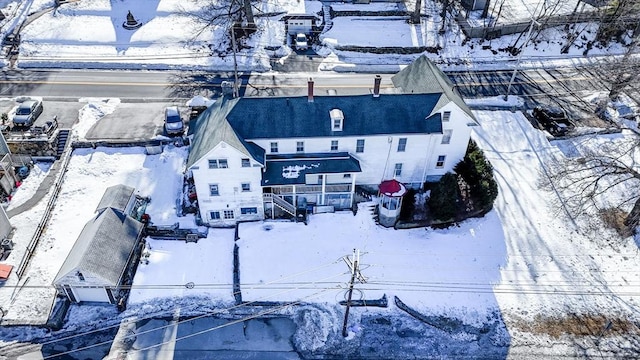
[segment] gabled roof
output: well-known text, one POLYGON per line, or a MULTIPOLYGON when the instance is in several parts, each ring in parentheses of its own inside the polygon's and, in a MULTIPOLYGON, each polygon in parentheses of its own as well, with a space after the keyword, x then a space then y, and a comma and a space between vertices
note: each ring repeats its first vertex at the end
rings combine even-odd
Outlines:
POLYGON ((118 210, 124 213, 126 207, 129 202, 134 191, 135 188, 120 184, 107 188, 96 209, 96 211, 102 210, 108 207, 118 210))
POLYGON ((393 76, 391 79, 395 87, 401 88, 404 93, 408 93, 415 94, 419 93, 426 94, 434 94, 432 93, 442 94, 442 97, 434 109, 436 111, 449 102, 453 102, 465 112, 469 117, 475 121, 475 117, 460 95, 455 89, 455 86, 443 72, 425 56, 423 55, 408 66, 393 76))
POLYGON ((346 152, 338 153, 316 153, 281 155, 267 155, 267 162, 265 171, 263 175, 262 185, 267 186, 299 184, 305 184, 305 176, 311 174, 352 173, 361 172, 359 161, 346 152))
POLYGON ((248 143, 236 133, 227 120, 227 115, 234 107, 240 99, 229 99, 224 97, 218 100, 200 115, 195 122, 193 129, 193 140, 187 163, 187 169, 195 163, 221 142, 223 141, 249 157, 264 165, 264 150, 253 144, 248 143))
POLYGON ((131 255, 139 241, 144 225, 133 218, 113 208, 104 208, 91 220, 86 224, 54 280, 54 284, 58 284, 61 279, 76 269, 84 274, 90 274, 104 280, 106 286, 118 286, 131 255))
POLYGON ((200 115, 195 125, 193 142, 187 166, 191 166, 222 141, 224 141, 263 164, 264 152, 260 155, 254 152, 250 141, 260 139, 329 137, 333 138, 359 136, 405 134, 419 134, 442 133, 442 125, 439 113, 430 116, 440 97, 440 94, 401 94, 399 95, 382 95, 377 98, 370 95, 352 96, 315 96, 313 102, 309 102, 307 97, 282 97, 221 99, 200 115), (334 109, 340 109, 344 115, 343 131, 332 131, 329 112, 334 109))
POLYGON ((439 95, 429 94, 403 95, 382 95, 377 98, 370 95, 350 96, 316 96, 312 103, 305 97, 242 98, 227 115, 228 121, 240 136, 247 140, 287 138, 342 137, 397 134, 442 133, 441 122, 437 119, 427 118, 438 101, 439 95), (343 131, 332 131, 329 112, 334 109, 340 109, 344 116, 343 131))

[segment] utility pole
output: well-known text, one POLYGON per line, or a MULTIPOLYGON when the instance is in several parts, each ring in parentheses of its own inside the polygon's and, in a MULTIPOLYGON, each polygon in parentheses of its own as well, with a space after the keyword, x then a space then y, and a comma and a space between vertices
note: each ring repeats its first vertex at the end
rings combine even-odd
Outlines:
POLYGON ((344 320, 343 325, 342 332, 343 338, 348 336, 347 326, 351 303, 354 286, 356 279, 363 283, 367 281, 360 272, 359 265, 359 260, 360 254, 359 250, 353 249, 352 259, 349 259, 346 255, 343 259, 351 271, 351 276, 350 280, 344 320))
POLYGON ((522 53, 523 54, 531 38, 531 36, 534 25, 539 25, 533 16, 531 21, 525 41, 518 55, 517 61, 515 67, 508 85, 506 93, 503 98, 504 101, 508 101, 508 97, 513 83, 517 74, 522 57, 522 53))
POLYGON ((236 53, 237 55, 236 40, 235 31, 237 22, 233 22, 232 29, 231 34, 232 32, 232 48, 233 52, 234 68, 234 76, 233 93, 233 97, 236 98, 239 96, 238 87, 238 73, 237 60, 236 53))

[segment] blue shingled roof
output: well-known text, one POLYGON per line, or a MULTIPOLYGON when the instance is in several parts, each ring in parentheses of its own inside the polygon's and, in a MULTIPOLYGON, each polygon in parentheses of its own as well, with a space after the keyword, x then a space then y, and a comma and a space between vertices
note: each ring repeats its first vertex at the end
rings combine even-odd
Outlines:
POLYGON ((309 174, 353 173, 362 171, 358 160, 354 158, 346 152, 338 153, 316 153, 288 155, 267 155, 265 172, 263 174, 262 186, 305 184, 305 176, 309 174))
POLYGON ((400 95, 382 95, 376 99, 372 95, 352 96, 316 96, 313 102, 308 102, 307 97, 271 98, 241 98, 229 112, 226 117, 231 126, 239 136, 247 140, 256 139, 322 137, 359 136, 385 134, 442 133, 442 126, 439 116, 430 116, 442 94, 402 94, 400 95), (340 109, 344 115, 343 131, 332 131, 329 113, 333 109, 340 109))

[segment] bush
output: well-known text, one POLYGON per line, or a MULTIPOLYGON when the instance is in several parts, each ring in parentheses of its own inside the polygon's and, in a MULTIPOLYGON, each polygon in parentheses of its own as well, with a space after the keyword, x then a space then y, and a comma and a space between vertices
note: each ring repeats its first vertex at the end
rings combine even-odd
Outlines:
POLYGON ((493 175, 493 168, 489 161, 485 157, 483 152, 474 141, 470 141, 466 154, 463 160, 456 165, 454 169, 457 174, 459 174, 468 185, 470 190, 470 196, 475 203, 477 209, 491 209, 498 194, 498 189, 497 184, 493 175))
POLYGON ((431 213, 435 219, 445 221, 455 218, 457 213, 459 198, 459 191, 456 174, 451 173, 447 173, 435 185, 431 191, 431 195, 429 199, 428 204, 431 213))
POLYGON ((403 198, 399 218, 403 220, 408 221, 412 219, 413 214, 415 210, 415 199, 416 189, 409 188, 403 198))

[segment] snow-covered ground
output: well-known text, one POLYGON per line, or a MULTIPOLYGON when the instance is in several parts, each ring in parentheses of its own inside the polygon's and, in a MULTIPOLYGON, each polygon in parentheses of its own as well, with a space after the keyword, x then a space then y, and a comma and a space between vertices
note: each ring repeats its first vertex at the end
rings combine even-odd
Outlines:
MULTIPOLYGON (((233 246, 238 244, 240 285, 244 301, 301 302, 315 304, 312 311, 319 320, 302 316, 296 339, 298 348, 326 350, 335 344, 326 339, 339 331, 340 308, 336 303, 344 299, 349 270, 341 258, 357 247, 361 252, 361 269, 368 282, 356 285, 355 299, 373 300, 386 295, 390 302, 389 309, 353 309, 354 321, 364 321, 372 314, 394 318, 404 313, 393 304, 394 295, 419 313, 452 319, 474 327, 495 321, 496 313, 505 321, 507 333, 492 334, 494 346, 509 346, 516 357, 534 344, 553 343, 556 348, 545 350, 554 353, 574 353, 577 345, 591 344, 569 326, 558 325, 572 318, 597 317, 625 323, 628 329, 615 328, 606 333, 604 346, 619 346, 615 337, 638 333, 632 324, 637 321, 640 295, 640 258, 633 237, 621 238, 613 231, 605 228, 594 214, 570 214, 558 205, 559 194, 539 187, 546 166, 580 148, 599 147, 604 142, 613 143, 637 136, 631 132, 602 136, 586 136, 550 143, 543 133, 533 128, 522 114, 503 111, 475 111, 480 125, 472 134, 494 167, 500 191, 494 210, 481 219, 472 219, 447 230, 416 229, 406 230, 383 229, 375 225, 366 203, 362 203, 357 214, 345 213, 311 215, 309 225, 268 221, 241 225, 237 242, 231 229, 210 229, 208 238, 192 243, 150 239, 134 280, 128 310, 121 315, 102 307, 72 305, 65 329, 87 326, 97 327, 117 324, 119 318, 166 316, 180 306, 183 315, 215 312, 233 307, 233 246), (310 327, 326 335, 304 338, 310 327), (559 326, 562 339, 554 337, 559 326)), ((0 291, 0 305, 6 312, 5 321, 45 321, 54 291, 50 283, 86 221, 90 219, 106 187, 120 183, 135 187, 140 195, 152 197, 148 210, 154 223, 167 225, 179 222, 182 227, 196 227, 193 216, 178 217, 174 208, 182 187, 182 172, 188 149, 166 146, 160 155, 145 155, 143 148, 115 149, 104 148, 75 150, 51 219, 27 273, 28 286, 17 286, 14 276, 0 291)), ((17 229, 14 239, 17 244, 26 244, 44 209, 47 197, 33 209, 10 219, 17 229)), ((1 328, 3 341, 28 341, 35 332, 25 328, 1 328)), ((38 169, 13 196, 17 199, 26 198, 43 176, 38 169)), ((76 129, 87 129, 83 124, 99 121, 101 112, 88 110, 97 106, 88 103, 76 129)), ((18 248, 6 262, 18 264, 21 253, 18 248)), ((370 336, 359 332, 355 322, 352 336, 370 336)))
MULTIPOLYGON (((0 0, 0 7, 8 16, 0 30, 0 38, 11 32, 30 14, 41 12, 38 17, 32 15, 23 30, 17 67, 29 67, 167 69, 200 69, 228 71, 233 69, 233 58, 229 39, 223 25, 206 26, 201 10, 209 4, 208 0, 189 2, 173 0, 157 0, 152 3, 129 0, 110 2, 103 0, 86 0, 66 3, 54 10, 52 0, 28 0, 20 2, 0 0), (121 27, 129 10, 142 25, 138 30, 127 30, 121 27)), ((351 71, 356 70, 397 71, 399 65, 408 64, 423 54, 380 54, 339 50, 343 47, 425 47, 437 49, 437 53, 423 53, 442 66, 454 69, 471 67, 498 68, 511 67, 513 58, 508 52, 501 50, 516 43, 520 46, 526 41, 526 36, 508 35, 489 41, 478 39, 466 39, 457 23, 450 21, 442 35, 439 5, 432 2, 422 2, 422 24, 408 25, 405 18, 370 16, 341 16, 333 18, 331 28, 321 36, 321 45, 314 45, 315 52, 324 58, 320 71, 351 71)), ((287 57, 292 51, 288 46, 282 16, 287 13, 319 13, 323 7, 319 1, 295 1, 261 2, 259 11, 270 15, 256 17, 258 31, 240 45, 237 60, 240 71, 270 71, 272 57, 287 57)), ((594 25, 578 23, 575 28, 587 37, 579 37, 566 55, 559 52, 566 41, 566 32, 559 28, 545 30, 523 50, 523 61, 520 66, 539 66, 535 60, 550 59, 558 63, 582 60, 585 43, 594 35, 594 25)), ((514 1, 507 1, 500 18, 516 19, 533 11, 537 3, 514 1)), ((396 10, 404 6, 396 4, 338 4, 330 4, 337 10, 370 12, 396 10)), ((605 48, 593 47, 588 55, 619 54, 624 51, 619 44, 613 43, 605 48)), ((574 8, 568 1, 563 8, 574 8)), ((8 66, 8 61, 3 57, 2 62, 8 66)), ((406 7, 413 9, 410 0, 406 7)))

